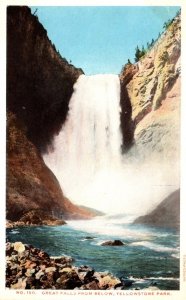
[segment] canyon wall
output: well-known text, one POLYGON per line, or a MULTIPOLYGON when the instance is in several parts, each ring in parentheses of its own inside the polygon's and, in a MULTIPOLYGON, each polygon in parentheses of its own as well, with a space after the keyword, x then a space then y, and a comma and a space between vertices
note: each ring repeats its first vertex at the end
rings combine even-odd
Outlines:
POLYGON ((47 147, 50 147, 54 135, 57 134, 65 120, 68 110, 68 104, 73 91, 73 85, 82 71, 69 64, 55 49, 55 47, 47 37, 47 32, 39 22, 36 16, 32 15, 30 9, 26 7, 11 6, 7 8, 7 207, 7 218, 12 221, 23 221, 23 223, 41 223, 43 218, 50 220, 54 220, 60 218, 88 218, 93 216, 94 214, 76 206, 66 199, 55 176, 45 164, 40 153, 47 151, 47 147))
POLYGON ((7 163, 8 167, 7 172, 7 219, 15 222, 16 221, 22 222, 28 224, 46 224, 53 222, 55 225, 57 220, 66 219, 68 218, 83 219, 89 218, 95 215, 95 213, 76 206, 72 203, 64 196, 62 191, 56 178, 50 169, 45 165, 39 152, 35 146, 27 138, 25 132, 26 130, 13 113, 9 112, 7 116, 7 123, 8 127, 7 134, 8 141, 7 148, 7 163))
POLYGON ((54 134, 58 133, 67 115, 69 101, 73 91, 73 86, 79 76, 83 71, 70 64, 56 51, 55 47, 47 37, 47 33, 43 26, 39 22, 37 16, 31 15, 31 10, 27 7, 8 6, 7 11, 7 101, 8 109, 15 113, 18 119, 22 121, 26 127, 26 135, 40 151, 46 151, 47 146, 51 143, 54 134))
MULTIPOLYGON (((123 69, 120 75, 121 85, 121 93, 125 94, 130 100, 132 108, 131 115, 132 115, 131 128, 134 132, 134 138, 135 144, 131 150, 143 161, 150 157, 162 162, 162 160, 169 161, 172 159, 175 161, 179 158, 179 143, 180 121, 180 81, 181 61, 180 57, 181 51, 181 24, 180 15, 178 15, 149 51, 135 64, 126 64, 123 69)), ((123 119, 125 114, 129 115, 130 107, 127 111, 123 110, 123 119)), ((130 136, 130 145, 132 140, 130 136)), ((124 103, 124 100, 120 100, 124 103)))
MULTIPOLYGON (((151 170, 151 177, 154 178, 155 174, 160 174, 159 179, 152 187, 152 191, 156 192, 155 187, 167 186, 169 193, 169 197, 162 197, 162 202, 146 215, 136 219, 135 223, 141 223, 156 226, 179 228, 179 223, 180 213, 179 208, 180 194, 178 190, 179 186, 179 178, 180 170, 179 166, 180 154, 180 119, 181 75, 181 18, 179 13, 165 31, 151 48, 137 63, 133 64, 128 63, 124 67, 120 75, 122 93, 126 95, 129 99, 131 104, 131 129, 133 129, 134 135, 132 142, 130 141, 130 150, 127 154, 127 159, 135 158, 138 168, 141 164, 142 167, 151 170)), ((121 98, 121 102, 126 100, 121 98)))
POLYGON ((138 217, 134 222, 136 224, 147 224, 152 226, 168 228, 173 228, 179 230, 180 224, 180 217, 179 219, 180 213, 180 192, 181 191, 177 190, 170 195, 165 199, 153 210, 148 214, 143 216, 138 217))

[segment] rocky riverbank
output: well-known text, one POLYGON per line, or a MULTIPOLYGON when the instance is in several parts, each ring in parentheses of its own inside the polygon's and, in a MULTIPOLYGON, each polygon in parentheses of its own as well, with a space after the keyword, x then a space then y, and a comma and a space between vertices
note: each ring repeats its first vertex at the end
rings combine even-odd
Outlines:
POLYGON ((15 222, 8 220, 6 222, 6 227, 7 229, 10 228, 22 227, 29 226, 59 226, 64 225, 67 223, 63 220, 55 219, 56 218, 52 219, 51 218, 49 219, 41 220, 41 223, 37 224, 35 223, 26 223, 22 221, 15 221, 15 222))
POLYGON ((93 290, 120 289, 124 289, 130 285, 132 285, 132 281, 128 280, 126 281, 115 277, 108 272, 97 272, 93 269, 87 266, 83 266, 77 267, 72 265, 73 259, 70 257, 65 256, 55 257, 51 257, 45 252, 30 245, 24 244, 21 242, 17 242, 13 243, 7 242, 6 247, 6 260, 7 264, 6 269, 6 287, 13 289, 70 289, 93 290))

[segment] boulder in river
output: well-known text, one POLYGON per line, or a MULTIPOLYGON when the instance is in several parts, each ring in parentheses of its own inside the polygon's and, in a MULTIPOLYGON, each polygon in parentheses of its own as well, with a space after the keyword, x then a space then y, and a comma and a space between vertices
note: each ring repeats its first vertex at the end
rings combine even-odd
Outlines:
POLYGON ((86 236, 85 239, 87 240, 91 240, 96 238, 91 236, 90 236, 86 236))
POLYGON ((101 244, 101 246, 124 246, 125 245, 122 241, 118 240, 113 240, 115 241, 106 241, 101 244))

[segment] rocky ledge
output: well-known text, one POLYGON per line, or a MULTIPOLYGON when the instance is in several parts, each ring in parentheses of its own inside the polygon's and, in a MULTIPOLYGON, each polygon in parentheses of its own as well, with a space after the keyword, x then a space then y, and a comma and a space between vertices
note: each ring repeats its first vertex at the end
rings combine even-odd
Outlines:
POLYGON ((23 215, 20 219, 21 220, 15 221, 7 220, 6 223, 6 228, 10 228, 28 226, 40 226, 44 225, 51 226, 57 226, 66 224, 67 223, 63 220, 50 215, 43 211, 38 211, 40 210, 35 211, 33 210, 23 215))
POLYGON ((93 269, 87 266, 83 266, 77 267, 72 265, 73 259, 70 257, 65 256, 55 257, 50 257, 47 253, 32 246, 18 242, 13 243, 7 242, 6 247, 6 260, 7 264, 6 269, 6 287, 13 289, 73 289, 90 290, 123 289, 128 287, 128 281, 126 282, 115 277, 108 272, 97 272, 93 269))

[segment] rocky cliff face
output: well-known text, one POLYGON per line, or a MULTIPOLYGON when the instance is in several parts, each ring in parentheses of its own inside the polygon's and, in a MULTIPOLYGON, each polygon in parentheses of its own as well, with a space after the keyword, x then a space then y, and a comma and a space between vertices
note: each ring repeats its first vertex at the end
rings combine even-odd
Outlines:
POLYGON ((136 224, 147 224, 152 226, 161 227, 165 227, 179 229, 180 223, 179 214, 180 216, 180 192, 181 191, 177 190, 165 199, 152 211, 148 214, 144 216, 142 216, 138 218, 133 222, 136 224))
POLYGON ((121 86, 123 93, 128 94, 132 108, 132 119, 134 131, 135 148, 133 146, 133 151, 138 154, 142 161, 150 157, 159 160, 168 160, 172 159, 177 160, 179 157, 179 116, 180 94, 180 71, 181 27, 180 16, 177 16, 167 30, 161 36, 152 48, 136 65, 127 64, 120 74, 121 86))
POLYGON ((73 85, 76 80, 82 71, 69 64, 58 54, 48 38, 46 31, 38 21, 36 17, 32 15, 29 7, 20 7, 12 6, 7 8, 7 123, 7 218, 12 221, 19 221, 30 224, 39 224, 53 222, 62 217, 85 218, 92 217, 94 214, 78 207, 65 198, 57 180, 53 173, 47 168, 41 156, 41 152, 46 150, 50 144, 54 135, 59 131, 67 115, 69 100, 73 91, 73 85))
POLYGON ((76 206, 72 203, 64 196, 57 180, 53 173, 50 170, 44 163, 42 158, 37 149, 27 138, 25 133, 25 129, 13 113, 8 113, 8 127, 7 136, 8 140, 7 155, 7 166, 8 164, 7 173, 7 219, 13 221, 19 221, 28 224, 42 224, 42 222, 46 223, 47 220, 52 222, 62 218, 89 218, 95 215, 87 211, 76 206))
MULTIPOLYGON (((126 160, 132 162, 130 166, 132 168, 141 170, 141 178, 138 180, 148 181, 151 185, 152 197, 154 193, 159 196, 159 201, 175 190, 179 188, 179 163, 180 141, 180 102, 181 62, 181 24, 180 15, 178 15, 156 42, 152 48, 135 64, 126 64, 120 75, 121 85, 121 93, 127 96, 120 99, 125 105, 130 101, 131 105, 130 138, 133 132, 133 139, 129 139, 130 150, 126 155, 126 160)), ((162 226, 167 226, 174 227, 178 226, 179 212, 177 199, 171 208, 172 198, 175 194, 178 199, 177 192, 160 205, 153 213, 138 219, 140 223, 147 223, 162 226), (166 215, 164 220, 164 210, 166 215), (171 224, 171 217, 173 219, 171 224)), ((125 118, 123 109, 121 117, 125 118)), ((149 196, 149 202, 153 200, 149 196)), ((144 211, 147 209, 144 204, 144 211)), ((128 115, 130 108, 129 106, 128 115)))
POLYGON ((31 14, 31 10, 27 7, 8 6, 7 11, 7 97, 8 109, 15 113, 19 120, 22 120, 26 127, 26 135, 40 151, 45 151, 53 137, 60 129, 66 117, 68 110, 68 104, 73 91, 73 85, 79 76, 83 71, 70 64, 56 51, 55 47, 47 37, 47 33, 36 17, 31 14))

